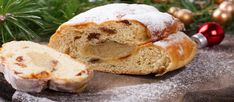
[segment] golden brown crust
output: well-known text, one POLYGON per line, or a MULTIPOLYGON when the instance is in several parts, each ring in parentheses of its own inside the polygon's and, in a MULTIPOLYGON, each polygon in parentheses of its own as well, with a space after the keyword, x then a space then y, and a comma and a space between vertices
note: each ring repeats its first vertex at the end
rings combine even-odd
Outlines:
MULTIPOLYGON (((104 22, 100 24, 97 24, 93 22, 89 22, 78 24, 73 25, 67 24, 63 24, 59 27, 55 33, 55 34, 52 35, 49 42, 53 42, 58 36, 59 35, 61 34, 61 30, 62 30, 67 27, 75 27, 77 29, 81 29, 86 27, 90 25, 94 25, 93 26, 97 25, 101 27, 101 26, 109 23, 110 25, 111 23, 112 22, 116 22, 123 23, 124 21, 124 25, 127 20, 128 23, 127 24, 131 22, 137 24, 141 25, 146 31, 146 35, 149 37, 149 41, 148 41, 145 43, 157 41, 161 39, 165 38, 171 34, 175 33, 183 28, 183 24, 176 19, 174 23, 168 24, 168 27, 162 30, 163 31, 154 32, 151 34, 147 27, 142 23, 136 20, 127 19, 125 20, 112 20, 104 22)), ((49 44, 50 47, 50 43, 49 44)))
POLYGON ((87 27, 88 25, 92 25, 92 24, 96 25, 96 23, 81 23, 83 24, 75 25, 69 25, 63 24, 60 26, 59 27, 56 31, 50 38, 49 44, 48 43, 49 47, 51 43, 50 42, 54 42, 61 33, 61 31, 67 27, 76 27, 78 29, 83 27, 87 27))
POLYGON ((167 38, 160 41, 163 42, 168 43, 168 45, 166 46, 160 46, 156 44, 156 46, 158 46, 162 48, 165 52, 167 52, 168 57, 170 58, 171 62, 164 73, 163 74, 169 71, 172 71, 184 66, 185 65, 191 61, 194 57, 196 55, 197 49, 197 44, 188 37, 189 36, 184 35, 180 40, 176 40, 172 41, 174 40, 167 38))
POLYGON ((172 23, 168 24, 166 28, 159 32, 155 32, 153 33, 151 38, 153 42, 156 41, 166 38, 171 34, 175 33, 184 28, 184 26, 179 20, 175 19, 174 23, 172 23))

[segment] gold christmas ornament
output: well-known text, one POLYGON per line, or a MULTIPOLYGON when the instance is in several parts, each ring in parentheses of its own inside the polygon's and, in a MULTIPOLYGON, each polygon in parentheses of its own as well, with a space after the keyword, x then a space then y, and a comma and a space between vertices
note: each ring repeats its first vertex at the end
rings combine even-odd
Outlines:
POLYGON ((155 3, 165 3, 169 2, 169 0, 151 0, 155 3))
POLYGON ((175 13, 181 9, 177 7, 170 7, 167 12, 172 15, 175 16, 175 13))
POLYGON ((225 24, 229 21, 230 21, 232 17, 231 13, 228 12, 220 9, 219 8, 215 10, 212 15, 212 19, 217 22, 221 24, 225 24))
POLYGON ((186 9, 182 9, 176 12, 175 13, 175 17, 179 19, 181 20, 179 21, 181 21, 185 24, 189 24, 193 22, 193 14, 190 10, 186 9))
POLYGON ((222 2, 219 6, 220 9, 224 11, 226 11, 230 13, 234 14, 234 3, 231 1, 226 1, 222 2))

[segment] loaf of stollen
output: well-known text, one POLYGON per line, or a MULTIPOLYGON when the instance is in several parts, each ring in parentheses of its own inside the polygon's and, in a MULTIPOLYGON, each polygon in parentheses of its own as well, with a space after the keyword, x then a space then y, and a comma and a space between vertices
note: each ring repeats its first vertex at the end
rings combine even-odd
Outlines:
POLYGON ((197 47, 196 43, 190 39, 187 35, 182 32, 183 24, 178 20, 172 16, 166 13, 162 13, 152 6, 141 4, 132 4, 116 3, 102 6, 91 9, 76 16, 70 20, 62 24, 51 38, 48 45, 58 51, 69 55, 73 58, 86 64, 91 69, 99 71, 120 74, 125 74, 144 75, 154 73, 157 75, 162 75, 170 71, 180 68, 190 62, 194 57, 196 53, 197 47))
POLYGON ((0 53, 0 70, 4 75, 5 79, 17 90, 28 92, 40 92, 44 89, 47 88, 58 91, 67 92, 78 92, 82 91, 86 87, 88 82, 92 77, 92 71, 88 70, 86 65, 80 62, 76 61, 69 56, 56 51, 55 50, 44 45, 41 45, 33 42, 27 41, 14 41, 3 44, 0 53))

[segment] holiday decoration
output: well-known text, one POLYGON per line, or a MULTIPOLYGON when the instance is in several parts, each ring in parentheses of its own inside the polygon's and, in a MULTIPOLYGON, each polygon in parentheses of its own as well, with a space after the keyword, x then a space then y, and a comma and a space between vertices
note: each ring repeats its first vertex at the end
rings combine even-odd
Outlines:
POLYGON ((0 3, 0 32, 1 38, 0 36, 1 42, 2 43, 7 42, 13 40, 31 40, 34 38, 39 38, 38 34, 35 33, 36 29, 33 29, 33 27, 39 29, 42 27, 41 17, 40 17, 35 13, 39 13, 41 8, 30 0, 1 0, 0 3))
POLYGON ((182 10, 178 10, 175 14, 175 18, 176 17, 181 20, 184 24, 189 24, 193 22, 193 14, 190 10, 184 9, 180 9, 182 10))
POLYGON ((221 3, 219 7, 221 10, 226 11, 230 13, 234 14, 234 3, 231 1, 225 1, 221 3))
POLYGON ((177 7, 170 7, 167 12, 174 16, 184 23, 185 24, 191 24, 193 21, 193 14, 190 10, 186 9, 181 9, 177 7))
POLYGON ((232 17, 231 13, 228 12, 220 9, 216 9, 213 13, 212 16, 213 20, 221 24, 225 24, 229 21, 230 21, 232 17))
POLYGON ((176 12, 180 10, 180 8, 176 7, 170 7, 167 12, 174 16, 175 16, 176 12))
POLYGON ((216 45, 218 45, 223 40, 224 36, 224 31, 223 29, 218 23, 214 22, 208 22, 206 23, 205 23, 198 28, 197 32, 198 33, 194 35, 193 34, 192 39, 194 39, 194 41, 198 43, 198 47, 200 48, 208 46, 210 47, 216 45))

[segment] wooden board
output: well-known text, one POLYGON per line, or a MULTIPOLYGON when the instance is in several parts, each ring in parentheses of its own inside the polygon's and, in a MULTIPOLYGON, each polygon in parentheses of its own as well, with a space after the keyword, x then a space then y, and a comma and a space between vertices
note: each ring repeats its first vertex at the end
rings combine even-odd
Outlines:
MULTIPOLYGON (((211 48, 200 49, 196 57, 191 63, 180 69, 169 73, 161 77, 156 77, 153 75, 142 76, 122 75, 118 75, 107 73, 96 72, 94 77, 85 91, 79 94, 74 94, 57 92, 50 90, 46 90, 41 93, 37 94, 33 93, 27 93, 16 91, 14 94, 14 91, 4 80, 1 75, 0 78, 1 82, 0 91, 0 96, 7 99, 11 98, 15 101, 22 101, 26 102, 28 101, 32 102, 43 101, 75 102, 79 101, 80 102, 115 102, 141 102, 145 101, 149 102, 162 101, 160 102, 169 101, 180 101, 184 99, 183 95, 188 92, 204 90, 221 88, 231 86, 234 84, 234 36, 228 35, 222 43, 218 46, 211 48)), ((190 95, 185 97, 192 96, 190 95)))

